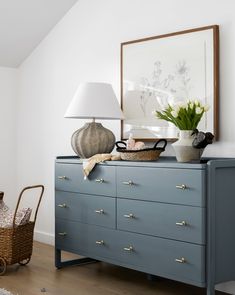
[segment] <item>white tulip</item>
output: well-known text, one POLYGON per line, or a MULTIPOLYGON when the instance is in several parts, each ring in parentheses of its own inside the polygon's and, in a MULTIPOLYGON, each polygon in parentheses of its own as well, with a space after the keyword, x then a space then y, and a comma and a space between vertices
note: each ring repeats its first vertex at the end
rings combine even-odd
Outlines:
POLYGON ((171 113, 174 118, 177 118, 178 116, 178 112, 174 110, 171 112, 171 113))
POLYGON ((207 112, 210 108, 210 106, 208 104, 204 106, 204 111, 207 112))
POLYGON ((184 108, 187 112, 188 110, 188 103, 185 103, 184 108))
POLYGON ((196 110, 196 114, 201 114, 203 110, 203 108, 197 107, 196 108, 195 112, 196 110))

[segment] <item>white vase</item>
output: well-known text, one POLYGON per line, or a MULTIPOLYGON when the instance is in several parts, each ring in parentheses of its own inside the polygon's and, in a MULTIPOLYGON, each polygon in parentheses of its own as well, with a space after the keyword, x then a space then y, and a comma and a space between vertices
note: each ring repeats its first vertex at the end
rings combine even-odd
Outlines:
POLYGON ((204 149, 197 149, 192 146, 193 138, 194 140, 194 135, 192 135, 193 130, 180 130, 179 139, 174 143, 172 145, 174 149, 176 156, 177 161, 180 162, 200 161, 200 159, 204 149))

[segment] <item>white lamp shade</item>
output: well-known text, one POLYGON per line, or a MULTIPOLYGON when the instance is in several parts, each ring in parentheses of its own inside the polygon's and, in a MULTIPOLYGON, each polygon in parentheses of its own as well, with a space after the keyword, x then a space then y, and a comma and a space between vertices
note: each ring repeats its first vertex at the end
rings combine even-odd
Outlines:
POLYGON ((66 118, 77 118, 84 119, 88 118, 101 119, 123 119, 124 117, 112 87, 109 83, 98 83, 88 82, 80 84, 64 116, 66 118))

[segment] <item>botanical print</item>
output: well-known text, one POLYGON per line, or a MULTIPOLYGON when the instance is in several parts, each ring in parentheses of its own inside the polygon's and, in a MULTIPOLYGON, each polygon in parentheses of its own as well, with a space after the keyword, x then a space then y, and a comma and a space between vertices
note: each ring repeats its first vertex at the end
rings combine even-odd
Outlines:
POLYGON ((154 116, 154 112, 163 110, 169 104, 173 105, 183 101, 185 102, 189 100, 196 99, 200 101, 204 104, 210 104, 210 110, 201 121, 199 126, 201 130, 213 132, 213 117, 214 81, 213 36, 213 29, 204 30, 171 36, 166 38, 146 39, 129 42, 122 44, 122 94, 122 106, 125 118, 123 122, 122 138, 126 140, 131 132, 134 138, 144 139, 165 138, 176 138, 179 130, 172 124, 159 119, 154 116))
POLYGON ((185 60, 178 61, 175 66, 175 71, 164 75, 162 68, 162 63, 158 59, 153 66, 152 78, 151 82, 147 77, 142 77, 140 85, 142 89, 139 99, 139 104, 144 116, 145 117, 149 115, 146 110, 147 102, 152 98, 156 99, 159 105, 159 109, 163 108, 169 103, 175 103, 178 101, 186 100, 189 96, 190 92, 190 88, 192 87, 192 83, 191 78, 189 74, 190 70, 189 66, 185 60))

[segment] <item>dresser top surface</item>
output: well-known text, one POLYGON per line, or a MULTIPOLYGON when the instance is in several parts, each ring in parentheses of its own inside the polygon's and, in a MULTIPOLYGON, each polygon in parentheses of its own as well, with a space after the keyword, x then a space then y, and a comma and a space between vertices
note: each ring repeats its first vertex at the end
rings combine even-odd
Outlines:
MULTIPOLYGON (((193 169, 206 169, 207 166, 209 162, 216 161, 225 160, 230 161, 234 161, 234 159, 226 158, 204 158, 199 162, 193 162, 193 161, 189 163, 180 163, 176 161, 175 157, 160 157, 158 160, 154 161, 123 161, 125 160, 117 161, 106 161, 99 164, 111 166, 123 166, 144 167, 154 167, 158 168, 162 167, 167 168, 172 168, 193 169)), ((77 157, 78 156, 59 156, 57 157, 56 158, 56 163, 78 164, 82 164, 86 159, 82 159, 77 157)))

